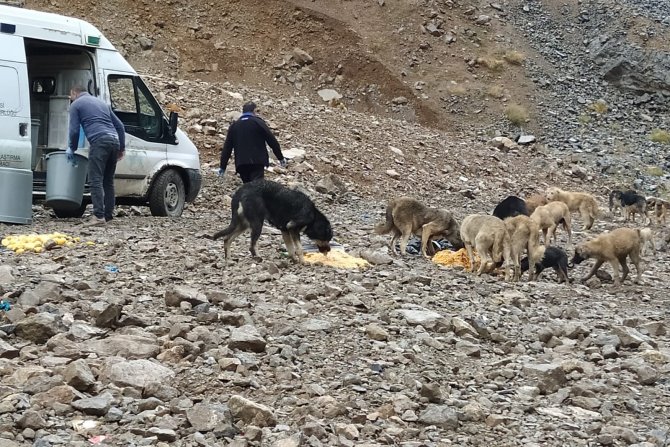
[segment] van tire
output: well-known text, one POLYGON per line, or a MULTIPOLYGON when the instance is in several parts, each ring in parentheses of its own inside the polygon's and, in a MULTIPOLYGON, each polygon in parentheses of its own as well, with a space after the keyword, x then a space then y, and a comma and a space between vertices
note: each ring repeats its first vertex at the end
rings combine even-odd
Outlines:
POLYGON ((180 217, 185 206, 186 190, 183 179, 177 170, 169 169, 160 173, 155 180, 149 196, 149 204, 152 215, 162 217, 180 217))
POLYGON ((53 211, 57 218, 81 218, 85 212, 88 203, 84 201, 78 208, 52 208, 53 211))

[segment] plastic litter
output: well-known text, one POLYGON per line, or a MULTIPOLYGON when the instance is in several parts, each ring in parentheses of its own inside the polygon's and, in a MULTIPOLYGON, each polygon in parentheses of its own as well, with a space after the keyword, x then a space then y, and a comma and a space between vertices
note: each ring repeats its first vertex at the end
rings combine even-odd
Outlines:
POLYGON ((111 265, 106 265, 105 268, 106 271, 112 273, 118 273, 119 271, 118 267, 110 264, 111 265))
POLYGON ((76 419, 72 421, 72 426, 74 430, 78 431, 89 430, 95 428, 99 425, 99 422, 94 420, 88 420, 76 419))
POLYGON ((89 442, 93 445, 97 445, 103 443, 107 438, 108 440, 108 436, 103 435, 99 435, 88 439, 89 442))
POLYGON ((8 311, 11 310, 11 306, 9 302, 5 300, 0 300, 0 310, 4 311, 8 311))

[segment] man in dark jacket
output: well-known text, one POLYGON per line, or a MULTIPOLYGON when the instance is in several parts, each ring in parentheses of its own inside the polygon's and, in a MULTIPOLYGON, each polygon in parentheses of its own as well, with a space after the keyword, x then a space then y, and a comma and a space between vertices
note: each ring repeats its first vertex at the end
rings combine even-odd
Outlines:
POLYGON ((241 117, 229 127, 221 155, 220 163, 219 176, 224 174, 230 157, 234 149, 236 170, 244 184, 264 177, 264 170, 269 164, 269 157, 266 147, 266 143, 271 147, 281 166, 285 167, 287 163, 283 156, 279 143, 267 125, 256 113, 256 104, 251 102, 244 104, 241 117))
POLYGON ((122 123, 114 113, 109 105, 102 100, 89 94, 83 86, 75 86, 71 89, 70 96, 72 102, 69 114, 69 146, 66 151, 69 160, 74 161, 74 153, 77 149, 81 125, 90 145, 88 163, 88 174, 94 215, 88 225, 103 225, 112 219, 115 205, 114 178, 117 162, 123 158, 125 147, 125 129, 122 123))

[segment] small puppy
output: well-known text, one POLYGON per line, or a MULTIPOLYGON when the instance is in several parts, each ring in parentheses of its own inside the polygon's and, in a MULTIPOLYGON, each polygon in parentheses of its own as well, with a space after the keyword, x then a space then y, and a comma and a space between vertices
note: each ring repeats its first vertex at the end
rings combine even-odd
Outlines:
POLYGON ((374 231, 379 234, 393 233, 390 245, 392 253, 397 255, 396 242, 400 237, 400 254, 405 255, 408 242, 413 233, 421 238, 421 254, 428 259, 427 248, 428 242, 434 237, 444 237, 457 249, 464 248, 460 237, 459 226, 453 215, 446 210, 428 207, 412 197, 400 197, 391 200, 386 207, 385 222, 376 225, 374 231))
POLYGON ((481 263, 476 275, 481 275, 484 271, 489 272, 500 262, 505 259, 505 279, 510 280, 510 262, 512 261, 511 244, 510 236, 503 221, 494 216, 478 214, 474 214, 466 216, 461 225, 460 234, 468 254, 470 265, 474 268, 475 262, 473 248, 476 250, 480 257, 481 263))
POLYGON ((530 216, 534 212, 537 207, 548 204, 548 202, 546 197, 542 195, 538 194, 534 194, 525 200, 527 209, 530 216))
POLYGON ((614 285, 620 285, 626 278, 630 270, 626 263, 627 256, 636 267, 637 275, 636 283, 640 281, 642 272, 640 265, 640 252, 642 239, 640 234, 640 230, 628 228, 619 228, 610 232, 602 234, 578 246, 575 250, 575 254, 572 260, 572 264, 579 264, 586 259, 593 258, 597 261, 590 272, 582 281, 586 281, 593 276, 604 262, 609 262, 613 270, 614 285), (621 280, 619 277, 619 268, 621 268, 623 273, 621 280))
POLYGON ((212 239, 224 238, 224 246, 225 258, 228 259, 230 246, 233 240, 247 230, 251 230, 251 239, 250 252, 255 259, 260 259, 256 252, 256 244, 261 234, 265 219, 273 226, 281 230, 288 252, 292 259, 299 263, 303 263, 303 252, 299 234, 303 231, 309 238, 313 240, 321 253, 328 253, 333 233, 330 222, 316 207, 309 197, 303 193, 269 180, 260 179, 242 185, 233 195, 231 204, 232 216, 229 226, 213 235, 212 239))
MULTIPOLYGON (((568 257, 566 252, 560 248, 555 246, 543 247, 545 246, 539 246, 539 261, 535 261, 536 279, 538 281, 544 269, 553 268, 557 275, 559 283, 564 282, 568 285, 570 282, 568 275, 568 257)), ((529 269, 530 262, 528 257, 526 257, 521 260, 521 270, 524 272, 529 269)))
POLYGON ((552 187, 547 190, 547 197, 549 201, 560 201, 566 204, 571 212, 579 211, 584 223, 584 229, 587 230, 591 229, 599 213, 597 202, 594 196, 590 194, 581 192, 569 192, 556 187, 552 187))
POLYGON ((542 206, 537 207, 530 218, 537 223, 543 233, 545 246, 548 247, 552 239, 556 244, 556 230, 559 224, 562 225, 568 236, 568 244, 572 245, 571 219, 571 215, 568 207, 564 202, 554 201, 542 206))
POLYGON ((529 216, 530 215, 526 206, 526 202, 522 199, 516 196, 509 196, 501 201, 495 208, 492 215, 499 218, 503 220, 509 217, 513 217, 521 215, 529 216))

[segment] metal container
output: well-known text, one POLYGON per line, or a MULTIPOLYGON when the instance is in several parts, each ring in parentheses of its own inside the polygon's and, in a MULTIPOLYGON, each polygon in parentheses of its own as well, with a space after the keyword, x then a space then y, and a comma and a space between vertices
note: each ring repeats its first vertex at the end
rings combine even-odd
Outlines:
POLYGON ((75 165, 67 161, 67 155, 63 150, 46 155, 46 188, 45 205, 53 208, 62 209, 70 209, 80 207, 83 199, 84 189, 87 176, 88 159, 82 155, 75 153, 75 165))
POLYGON ((20 224, 32 224, 32 200, 33 174, 31 170, 27 169, 0 168, 0 222, 20 224))

